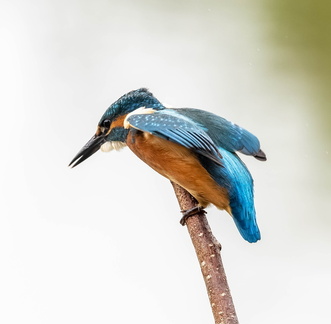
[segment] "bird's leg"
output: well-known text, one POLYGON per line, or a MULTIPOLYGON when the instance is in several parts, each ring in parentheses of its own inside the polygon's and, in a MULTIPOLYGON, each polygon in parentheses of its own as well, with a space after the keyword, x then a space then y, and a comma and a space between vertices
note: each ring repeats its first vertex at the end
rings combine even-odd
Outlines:
POLYGON ((200 212, 203 212, 201 213, 205 214, 207 213, 202 206, 196 206, 192 208, 187 210, 181 210, 181 212, 183 215, 180 221, 180 223, 182 226, 186 225, 186 220, 190 217, 200 212))

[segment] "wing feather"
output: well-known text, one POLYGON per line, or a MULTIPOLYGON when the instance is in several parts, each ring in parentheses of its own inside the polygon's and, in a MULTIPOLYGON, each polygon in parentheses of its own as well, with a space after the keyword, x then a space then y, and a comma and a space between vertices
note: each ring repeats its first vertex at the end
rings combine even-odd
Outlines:
POLYGON ((222 165, 222 156, 214 143, 208 134, 201 128, 195 125, 195 123, 186 119, 186 118, 179 115, 169 114, 167 110, 153 111, 153 113, 150 109, 148 113, 144 113, 141 109, 135 113, 130 113, 125 120, 126 125, 144 132, 147 132, 153 135, 181 145, 189 149, 210 159, 219 165, 222 165))
POLYGON ((246 155, 253 155, 257 160, 266 161, 266 155, 260 148, 260 143, 257 137, 243 128, 217 115, 203 110, 190 108, 174 108, 171 109, 174 113, 179 114, 186 118, 199 124, 211 138, 217 147, 226 149, 230 152, 238 151, 246 155))

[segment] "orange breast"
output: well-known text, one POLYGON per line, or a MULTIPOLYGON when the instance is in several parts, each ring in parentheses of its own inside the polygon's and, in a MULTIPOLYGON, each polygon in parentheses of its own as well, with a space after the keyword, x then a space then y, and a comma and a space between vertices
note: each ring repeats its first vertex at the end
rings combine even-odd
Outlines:
POLYGON ((202 166, 197 158, 191 151, 184 147, 175 143, 160 138, 144 132, 140 132, 130 131, 127 140, 127 146, 143 161, 156 171, 167 178, 183 187, 195 197, 201 206, 205 207, 210 203, 221 209, 226 209, 230 214, 229 200, 227 190, 219 186, 202 166))

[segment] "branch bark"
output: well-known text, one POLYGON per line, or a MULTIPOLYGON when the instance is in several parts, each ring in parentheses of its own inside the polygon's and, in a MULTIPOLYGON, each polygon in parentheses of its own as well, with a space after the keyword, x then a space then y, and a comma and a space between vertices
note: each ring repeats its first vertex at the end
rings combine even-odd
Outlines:
MULTIPOLYGON (((221 248, 220 244, 213 235, 208 223, 205 214, 202 212, 197 212, 196 214, 188 218, 186 222, 187 228, 196 252, 207 290, 209 299, 216 324, 238 324, 238 320, 236 314, 232 298, 227 281, 220 253, 221 248)), ((187 210, 197 206, 197 201, 184 189, 171 181, 181 209, 183 210, 187 210)))

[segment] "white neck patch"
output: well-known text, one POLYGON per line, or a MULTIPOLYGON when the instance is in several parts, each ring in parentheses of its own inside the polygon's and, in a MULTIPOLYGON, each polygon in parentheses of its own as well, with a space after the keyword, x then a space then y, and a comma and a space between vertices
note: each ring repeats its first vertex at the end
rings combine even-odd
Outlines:
POLYGON ((128 120, 129 117, 134 115, 145 114, 151 114, 155 112, 156 112, 153 108, 149 108, 141 107, 129 113, 124 120, 124 128, 127 129, 131 126, 128 120))
POLYGON ((127 146, 126 145, 126 144, 122 142, 118 141, 108 141, 101 145, 101 151, 104 152, 108 152, 114 150, 118 151, 119 150, 127 146))

